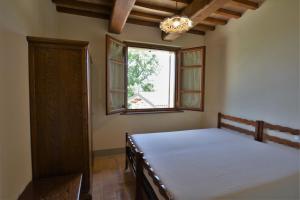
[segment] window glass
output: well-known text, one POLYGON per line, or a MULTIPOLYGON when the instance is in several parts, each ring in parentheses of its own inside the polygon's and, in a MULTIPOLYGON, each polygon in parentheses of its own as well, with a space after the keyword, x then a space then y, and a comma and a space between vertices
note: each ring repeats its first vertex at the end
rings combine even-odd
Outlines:
POLYGON ((128 98, 128 109, 149 109, 170 108, 174 108, 175 98, 175 53, 171 51, 147 49, 142 48, 128 47, 128 72, 127 76, 128 80, 127 90, 128 98))

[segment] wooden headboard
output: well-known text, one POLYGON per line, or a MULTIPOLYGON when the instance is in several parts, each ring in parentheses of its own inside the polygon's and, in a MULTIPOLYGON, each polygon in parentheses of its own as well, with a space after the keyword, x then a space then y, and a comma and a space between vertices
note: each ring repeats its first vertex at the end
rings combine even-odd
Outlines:
POLYGON ((261 121, 262 124, 261 129, 262 141, 270 141, 281 144, 296 148, 300 149, 300 143, 298 142, 294 142, 290 140, 273 135, 271 135, 265 132, 267 130, 278 131, 282 133, 284 133, 295 136, 299 136, 300 138, 300 131, 299 129, 295 129, 278 125, 274 125, 266 122, 261 121))
POLYGON ((256 140, 258 140, 260 139, 261 121, 257 121, 251 120, 246 119, 232 116, 223 114, 222 113, 218 113, 218 128, 225 128, 229 129, 249 135, 253 136, 256 140), (238 123, 245 125, 251 126, 255 128, 255 131, 248 130, 244 128, 239 127, 226 123, 222 122, 223 119, 228 120, 233 122, 238 123))

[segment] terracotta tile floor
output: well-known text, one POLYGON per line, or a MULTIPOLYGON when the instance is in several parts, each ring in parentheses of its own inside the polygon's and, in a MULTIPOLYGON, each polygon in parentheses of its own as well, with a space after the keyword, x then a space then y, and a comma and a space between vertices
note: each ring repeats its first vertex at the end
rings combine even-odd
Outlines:
POLYGON ((116 154, 116 155, 102 156, 95 157, 93 171, 93 187, 92 191, 93 196, 93 200, 134 200, 135 181, 132 175, 129 171, 124 171, 125 154, 116 154))

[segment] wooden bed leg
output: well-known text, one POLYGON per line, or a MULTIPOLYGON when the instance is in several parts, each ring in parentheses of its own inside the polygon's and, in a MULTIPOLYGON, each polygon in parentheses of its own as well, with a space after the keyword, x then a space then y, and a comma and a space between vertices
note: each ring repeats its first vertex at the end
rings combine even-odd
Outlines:
POLYGON ((217 127, 220 128, 221 128, 221 121, 222 115, 219 111, 218 116, 217 127))
POLYGON ((126 146, 125 149, 126 156, 125 159, 125 170, 127 170, 129 165, 128 162, 128 156, 130 147, 126 146))
POLYGON ((145 155, 141 152, 136 152, 136 195, 135 200, 142 200, 143 198, 143 166, 143 155, 145 155))
POLYGON ((127 151, 129 151, 129 147, 127 146, 128 142, 128 132, 126 132, 125 135, 125 170, 129 169, 128 168, 128 156, 129 152, 127 151))

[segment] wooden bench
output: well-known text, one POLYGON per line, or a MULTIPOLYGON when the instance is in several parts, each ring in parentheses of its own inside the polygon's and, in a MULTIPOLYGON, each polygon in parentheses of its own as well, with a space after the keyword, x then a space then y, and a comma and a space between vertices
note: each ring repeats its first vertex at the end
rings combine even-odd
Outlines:
POLYGON ((78 200, 80 195, 81 181, 82 177, 81 173, 77 175, 71 175, 54 177, 31 181, 26 187, 22 194, 20 195, 19 200, 78 200))

